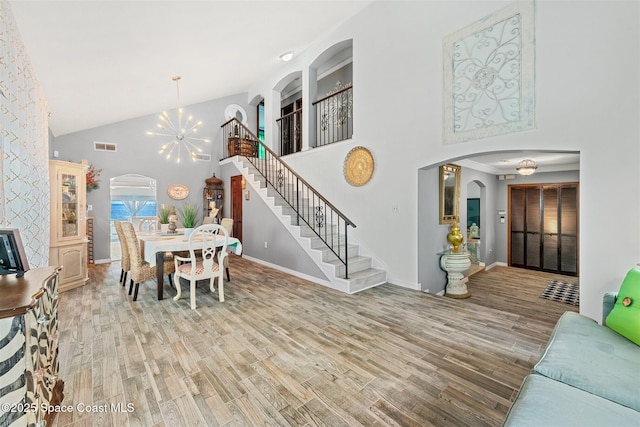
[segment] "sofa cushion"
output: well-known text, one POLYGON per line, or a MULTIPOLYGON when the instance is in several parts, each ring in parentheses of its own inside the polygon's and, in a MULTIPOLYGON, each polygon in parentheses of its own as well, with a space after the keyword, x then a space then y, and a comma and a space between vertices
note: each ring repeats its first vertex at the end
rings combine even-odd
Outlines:
POLYGON ((540 374, 613 401, 640 412, 640 347, 608 328, 587 317, 574 312, 565 312, 558 321, 543 355, 539 362, 534 366, 533 371, 540 374))
POLYGON ((632 341, 640 346, 640 269, 634 268, 628 272, 623 281, 619 290, 616 302, 611 312, 606 318, 606 325, 621 335, 632 341))
POLYGON ((514 402, 510 408, 503 425, 507 426, 637 426, 640 421, 640 413, 631 409, 557 381, 536 374, 532 374, 526 377, 514 402))

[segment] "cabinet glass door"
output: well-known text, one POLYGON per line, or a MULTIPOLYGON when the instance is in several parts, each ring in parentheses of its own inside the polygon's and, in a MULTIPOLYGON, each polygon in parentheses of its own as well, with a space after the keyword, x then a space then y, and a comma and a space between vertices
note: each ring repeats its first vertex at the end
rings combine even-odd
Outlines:
POLYGON ((63 238, 70 237, 78 237, 80 231, 79 222, 78 224, 80 213, 78 203, 78 197, 77 188, 78 176, 76 175, 62 173, 60 182, 61 200, 61 230, 63 238))

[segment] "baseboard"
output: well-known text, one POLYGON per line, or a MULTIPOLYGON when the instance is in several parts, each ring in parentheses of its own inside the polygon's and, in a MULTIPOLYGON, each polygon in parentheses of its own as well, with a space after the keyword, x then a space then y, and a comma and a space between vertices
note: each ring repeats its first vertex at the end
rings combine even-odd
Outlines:
POLYGON ((335 289, 334 285, 331 282, 309 275, 275 264, 259 259, 248 256, 243 254, 242 257, 245 259, 274 269, 291 275, 329 288, 335 289))
POLYGON ((490 265, 485 267, 485 271, 486 269, 487 271, 497 266, 508 267, 508 265, 507 263, 499 262, 495 262, 490 265))
POLYGON ((107 264, 113 262, 111 259, 99 259, 94 261, 94 264, 107 264))
POLYGON ((395 285, 400 287, 407 288, 412 290, 416 290, 420 291, 421 289, 421 284, 419 283, 408 282, 393 278, 387 278, 387 283, 395 285))

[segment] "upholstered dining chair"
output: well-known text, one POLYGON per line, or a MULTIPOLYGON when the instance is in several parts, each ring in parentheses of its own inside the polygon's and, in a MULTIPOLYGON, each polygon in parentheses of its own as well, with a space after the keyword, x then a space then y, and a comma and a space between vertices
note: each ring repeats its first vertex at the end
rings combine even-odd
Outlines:
POLYGON ((209 279, 210 292, 215 292, 214 280, 218 278, 218 296, 220 302, 224 302, 224 294, 223 273, 222 266, 227 255, 228 238, 226 230, 221 225, 213 224, 198 226, 189 237, 189 257, 174 256, 175 265, 174 282, 176 286, 177 293, 173 300, 178 301, 181 297, 181 286, 180 279, 183 278, 190 281, 190 309, 196 309, 196 282, 205 279, 209 279), (224 240, 221 247, 215 243, 221 236, 224 240), (216 261, 216 247, 220 248, 217 252, 217 264, 216 261))
MULTIPOLYGON (((233 233, 232 233, 234 221, 232 218, 226 218, 226 217, 221 219, 220 225, 225 228, 227 232, 227 236, 232 237, 233 237, 233 233)), ((224 258, 224 262, 223 267, 225 268, 227 279, 227 281, 230 281, 229 262, 229 258, 228 256, 224 258)))
POLYGON ((127 280, 127 275, 130 271, 130 258, 128 249, 123 232, 121 221, 115 220, 114 225, 120 243, 121 253, 121 271, 120 282, 124 287, 127 280))
MULTIPOLYGON (((129 252, 131 264, 129 295, 131 295, 134 284, 135 284, 135 291, 132 299, 136 302, 140 283, 150 279, 156 279, 156 268, 163 268, 163 274, 167 274, 170 282, 173 287, 172 274, 175 270, 173 260, 169 259, 165 259, 162 266, 158 265, 152 266, 147 262, 142 259, 139 242, 133 224, 126 222, 121 222, 122 229, 129 252)), ((158 286, 163 286, 159 282, 158 286)))

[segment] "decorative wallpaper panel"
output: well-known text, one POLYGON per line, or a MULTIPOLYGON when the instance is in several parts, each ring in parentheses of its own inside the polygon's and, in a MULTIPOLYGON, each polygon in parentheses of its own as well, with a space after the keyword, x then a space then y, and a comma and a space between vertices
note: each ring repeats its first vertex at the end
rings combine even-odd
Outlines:
POLYGON ((534 89, 534 2, 529 0, 516 3, 445 38, 443 46, 444 54, 444 143, 454 143, 533 128, 535 112, 534 89))
POLYGON ((31 268, 48 265, 49 250, 50 206, 48 168, 48 106, 23 45, 7 0, 0 0, 0 157, 0 170, 2 174, 2 184, 0 184, 0 227, 19 228, 31 268))

